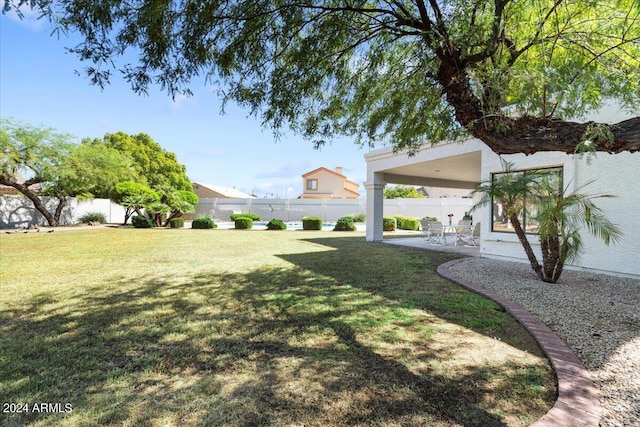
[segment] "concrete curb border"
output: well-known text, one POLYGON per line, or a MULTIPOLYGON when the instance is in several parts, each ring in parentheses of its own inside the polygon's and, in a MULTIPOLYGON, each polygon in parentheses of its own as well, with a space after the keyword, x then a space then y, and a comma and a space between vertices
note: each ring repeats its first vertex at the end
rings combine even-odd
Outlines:
POLYGON ((470 258, 461 258, 441 264, 437 270, 438 274, 461 285, 467 289, 490 299, 499 304, 518 320, 532 335, 548 358, 557 377, 558 395, 555 403, 549 412, 537 420, 531 427, 598 427, 602 411, 598 398, 598 392, 588 371, 571 350, 559 337, 544 324, 517 304, 472 282, 460 278, 451 272, 450 268, 458 263, 470 261, 470 258))

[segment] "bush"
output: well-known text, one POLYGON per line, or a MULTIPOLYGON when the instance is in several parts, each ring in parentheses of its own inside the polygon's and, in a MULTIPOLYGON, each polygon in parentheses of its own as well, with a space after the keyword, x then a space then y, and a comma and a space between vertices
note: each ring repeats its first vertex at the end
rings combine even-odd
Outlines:
POLYGON ((346 217, 339 218, 333 230, 336 231, 355 231, 356 227, 354 223, 354 218, 350 216, 346 216, 346 217))
POLYGON ((359 223, 365 223, 366 216, 364 213, 361 213, 357 214, 350 215, 354 220, 354 222, 359 223))
POLYGON ((286 230, 287 226, 286 225, 282 220, 277 219, 273 219, 271 220, 270 220, 266 227, 269 230, 286 230))
POLYGON ((391 216, 384 216, 383 219, 383 231, 395 231, 397 227, 397 222, 395 217, 391 216))
POLYGON ((412 217, 406 217, 408 218, 403 218, 402 225, 401 229, 415 231, 419 230, 420 226, 420 223, 418 218, 412 217))
POLYGON ((150 218, 144 216, 138 215, 136 215, 131 218, 132 225, 136 228, 150 228, 154 227, 154 223, 153 222, 150 218))
POLYGON ((100 222, 98 223, 103 224, 106 222, 106 218, 104 214, 99 212, 89 212, 80 217, 80 221, 81 223, 100 222))
POLYGON ((302 222, 303 226, 303 230, 321 230, 323 222, 322 218, 316 217, 303 217, 302 222))
POLYGON ((426 216, 422 218, 422 220, 427 221, 433 222, 437 222, 439 221, 436 217, 430 216, 426 216))
POLYGON ((234 220, 235 224, 235 229, 251 229, 253 225, 253 219, 248 217, 241 217, 243 216, 239 217, 234 220))
POLYGON ((184 226, 184 218, 180 217, 176 218, 172 218, 170 221, 170 228, 183 228, 184 226))
POLYGON ((399 229, 403 229, 403 222, 405 218, 403 215, 392 215, 396 220, 396 228, 399 229))
POLYGON ((231 214, 230 217, 231 220, 234 221, 239 218, 249 218, 253 220, 254 221, 261 221, 261 217, 260 216, 256 214, 245 213, 242 213, 238 214, 231 214))
POLYGON ((217 228, 217 226, 210 217, 200 217, 195 219, 192 222, 192 229, 212 229, 217 228))

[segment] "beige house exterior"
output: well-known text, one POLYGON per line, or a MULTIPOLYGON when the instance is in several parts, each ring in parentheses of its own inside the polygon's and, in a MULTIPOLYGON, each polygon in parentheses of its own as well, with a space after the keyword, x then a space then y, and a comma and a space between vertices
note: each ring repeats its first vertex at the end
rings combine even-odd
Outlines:
POLYGON ((359 184, 352 181, 342 174, 342 167, 336 167, 335 171, 324 167, 320 167, 302 175, 303 181, 303 192, 300 197, 303 199, 356 199, 360 197, 359 188, 359 184))

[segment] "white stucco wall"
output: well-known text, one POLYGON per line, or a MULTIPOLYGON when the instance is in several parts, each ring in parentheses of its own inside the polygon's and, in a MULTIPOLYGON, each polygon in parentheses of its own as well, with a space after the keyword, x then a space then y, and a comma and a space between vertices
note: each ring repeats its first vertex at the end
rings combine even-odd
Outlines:
MULTIPOLYGON (((621 228, 624 234, 621 242, 615 245, 606 246, 601 240, 591 236, 586 228, 582 233, 586 250, 575 264, 566 268, 588 269, 610 273, 640 277, 640 264, 638 260, 640 253, 640 228, 638 224, 638 214, 640 210, 640 153, 624 153, 612 155, 600 152, 588 162, 586 156, 569 155, 562 153, 538 153, 530 156, 520 155, 501 156, 506 160, 514 163, 516 169, 525 169, 555 166, 563 166, 563 180, 570 193, 590 181, 595 180, 580 191, 589 194, 613 194, 615 198, 598 199, 596 203, 610 220, 621 228)), ((516 259, 527 263, 524 251, 515 234, 495 232, 491 231, 491 217, 490 208, 488 207, 481 212, 483 226, 481 248, 481 254, 486 257, 516 259)), ((500 157, 486 149, 483 153, 482 168, 483 179, 489 179, 492 173, 501 171, 500 157)), ((534 235, 530 241, 535 241, 534 235)))

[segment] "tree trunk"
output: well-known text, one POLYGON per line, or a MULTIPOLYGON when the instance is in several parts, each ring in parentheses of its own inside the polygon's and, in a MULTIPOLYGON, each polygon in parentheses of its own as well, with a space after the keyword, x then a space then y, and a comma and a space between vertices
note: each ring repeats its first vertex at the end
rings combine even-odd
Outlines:
POLYGON ((58 226, 58 222, 53 215, 49 212, 40 199, 37 195, 30 190, 27 185, 25 185, 13 182, 10 182, 6 184, 18 189, 17 190, 32 201, 36 210, 42 214, 48 222, 49 226, 54 227, 58 226))
POLYGON ((182 216, 182 212, 176 210, 172 210, 174 211, 171 211, 164 223, 163 226, 163 227, 167 227, 172 219, 175 218, 180 217, 182 216))
POLYGON ((62 213, 63 210, 67 203, 67 199, 66 196, 58 195, 56 195, 56 196, 58 200, 59 201, 54 214, 54 218, 57 224, 59 224, 62 213))
POLYGON ((124 221, 123 225, 127 225, 127 223, 128 221, 135 211, 133 207, 127 207, 125 210, 124 221))
MULTIPOLYGON (((577 146, 581 143, 588 128, 598 124, 593 122, 581 123, 563 121, 558 119, 538 118, 526 116, 514 119, 503 117, 494 117, 489 119, 476 121, 472 129, 472 134, 484 142, 497 154, 513 154, 518 153, 531 154, 541 151, 556 151, 572 154, 576 152, 577 146)), ((592 147, 596 151, 606 152, 614 154, 625 151, 632 152, 640 152, 640 117, 635 117, 613 125, 608 125, 614 138, 612 142, 595 140, 592 147)))
POLYGON ((559 278, 562 271, 562 262, 559 243, 559 239, 555 236, 550 238, 540 240, 540 242, 543 260, 542 273, 541 279, 548 283, 556 283, 559 278))
POLYGON ((541 279, 544 280, 543 270, 537 259, 529 242, 526 236, 526 234, 519 221, 517 215, 509 215, 509 219, 520 242, 524 249, 532 268, 541 279))

